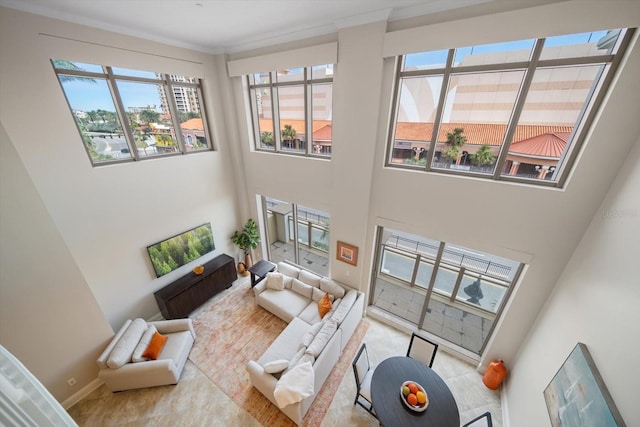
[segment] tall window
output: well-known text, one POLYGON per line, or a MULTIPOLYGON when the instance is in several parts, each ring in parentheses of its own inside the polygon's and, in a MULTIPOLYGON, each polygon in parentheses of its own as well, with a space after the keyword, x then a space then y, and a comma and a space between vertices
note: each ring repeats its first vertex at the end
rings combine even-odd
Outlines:
POLYGON ((52 63, 71 110, 87 152, 93 165, 99 165, 176 154, 212 150, 206 122, 206 118, 203 106, 200 80, 195 78, 54 59, 52 63))
POLYGON ((324 157, 331 157, 332 129, 332 93, 334 64, 316 66, 252 74, 248 78, 256 149, 282 153, 324 157))
POLYGON ((562 185, 596 112, 601 99, 633 31, 620 29, 526 40, 410 54, 398 58, 398 63, 393 121, 390 131, 387 165, 397 167, 422 168, 426 171, 465 174, 493 179, 522 181, 555 186, 562 185))
POLYGON ((385 311, 451 343, 476 354, 481 353, 521 271, 522 265, 518 262, 475 250, 406 233, 380 227, 377 234, 376 271, 372 281, 372 291, 370 295, 370 305, 385 311))
POLYGON ((274 262, 286 261, 303 267, 324 276, 328 276, 329 230, 329 214, 315 209, 296 204, 262 196, 262 202, 263 206, 266 241, 268 242, 268 258, 274 262))

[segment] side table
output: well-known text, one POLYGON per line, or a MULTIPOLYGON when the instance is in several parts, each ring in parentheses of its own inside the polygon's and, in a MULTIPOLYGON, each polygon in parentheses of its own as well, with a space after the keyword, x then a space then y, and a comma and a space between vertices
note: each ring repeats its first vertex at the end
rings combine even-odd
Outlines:
POLYGON ((251 286, 252 288, 258 283, 266 277, 267 273, 274 271, 277 265, 265 260, 261 260, 248 268, 251 276, 251 286))

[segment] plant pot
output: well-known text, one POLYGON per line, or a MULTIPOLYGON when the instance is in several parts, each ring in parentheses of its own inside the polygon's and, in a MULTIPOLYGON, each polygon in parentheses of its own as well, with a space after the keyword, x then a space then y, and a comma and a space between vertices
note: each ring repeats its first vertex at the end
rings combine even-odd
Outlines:
POLYGON ((251 255, 248 253, 246 253, 245 256, 245 266, 247 269, 251 267, 252 266, 252 262, 251 255))

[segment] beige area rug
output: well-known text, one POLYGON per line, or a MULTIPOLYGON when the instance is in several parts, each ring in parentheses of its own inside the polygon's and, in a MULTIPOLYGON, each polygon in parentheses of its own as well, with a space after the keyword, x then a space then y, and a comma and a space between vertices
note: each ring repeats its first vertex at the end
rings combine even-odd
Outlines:
MULTIPOLYGON (((257 360, 288 324, 256 304, 250 284, 246 281, 238 286, 235 290, 207 308, 194 319, 197 340, 188 358, 219 387, 223 392, 264 426, 275 427, 296 425, 249 383, 249 376, 245 368, 249 360, 257 360)), ((351 368, 351 362, 369 326, 364 319, 358 327, 305 417, 303 425, 311 427, 320 425, 347 370, 351 368)))

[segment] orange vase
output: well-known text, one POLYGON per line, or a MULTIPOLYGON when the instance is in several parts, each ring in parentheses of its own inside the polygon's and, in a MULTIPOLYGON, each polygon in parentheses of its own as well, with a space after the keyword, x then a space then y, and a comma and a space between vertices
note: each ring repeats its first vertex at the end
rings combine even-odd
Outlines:
POLYGON ((490 363, 485 372, 483 376, 483 383, 489 388, 493 390, 498 389, 507 372, 506 368, 504 364, 503 360, 495 360, 490 363))

